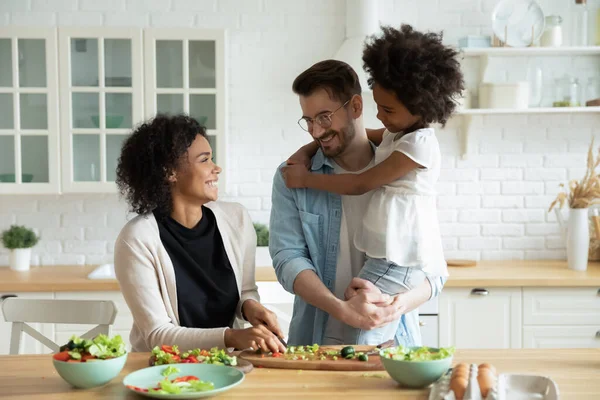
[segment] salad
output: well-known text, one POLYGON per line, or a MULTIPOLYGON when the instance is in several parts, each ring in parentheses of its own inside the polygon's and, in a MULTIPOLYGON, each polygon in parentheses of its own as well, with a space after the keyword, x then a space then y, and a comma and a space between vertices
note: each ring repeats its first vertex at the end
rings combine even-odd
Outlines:
POLYGON ((231 366, 237 366, 237 359, 235 356, 231 356, 224 350, 216 347, 209 350, 195 349, 185 352, 181 352, 176 345, 171 346, 163 345, 160 347, 156 346, 152 351, 152 355, 150 359, 150 365, 158 365, 182 363, 201 363, 231 366))
POLYGON ((53 358, 58 361, 69 362, 86 362, 104 360, 123 356, 126 352, 126 347, 120 335, 116 335, 112 339, 102 333, 91 340, 85 339, 75 335, 71 337, 68 343, 60 347, 60 352, 53 355, 53 358))
POLYGON ((452 356, 456 349, 453 347, 434 349, 427 347, 411 348, 400 345, 400 346, 395 347, 383 350, 380 353, 381 356, 395 360, 408 361, 428 361, 445 359, 452 356))
POLYGON ((181 372, 177 367, 169 366, 160 373, 166 378, 159 382, 156 386, 148 388, 141 388, 136 386, 128 385, 127 387, 132 390, 139 392, 158 394, 178 394, 204 392, 210 390, 214 390, 214 383, 207 381, 201 381, 198 377, 190 375, 178 377, 174 379, 169 379, 169 376, 181 372))

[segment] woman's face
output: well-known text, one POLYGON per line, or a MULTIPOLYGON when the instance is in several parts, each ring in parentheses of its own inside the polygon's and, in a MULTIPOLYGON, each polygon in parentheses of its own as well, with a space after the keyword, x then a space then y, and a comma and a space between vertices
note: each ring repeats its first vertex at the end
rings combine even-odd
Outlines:
POLYGON ((212 161, 212 150, 207 139, 199 134, 192 143, 183 157, 179 167, 170 179, 173 184, 172 190, 193 202, 199 202, 203 204, 208 202, 217 200, 218 196, 218 175, 223 170, 212 161))
POLYGON ((410 113, 403 103, 398 100, 394 92, 383 88, 375 83, 373 90, 373 98, 377 105, 377 117, 389 132, 395 133, 403 131, 415 125, 421 118, 410 113))

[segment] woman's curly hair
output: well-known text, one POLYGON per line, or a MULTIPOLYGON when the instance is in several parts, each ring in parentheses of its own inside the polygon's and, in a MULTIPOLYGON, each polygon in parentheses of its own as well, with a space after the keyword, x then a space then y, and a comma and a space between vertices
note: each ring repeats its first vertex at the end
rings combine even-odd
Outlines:
POLYGON ((206 130, 194 119, 185 115, 168 116, 159 114, 154 118, 141 124, 133 132, 124 142, 118 162, 116 174, 116 182, 121 194, 128 202, 132 211, 138 214, 145 214, 155 210, 161 215, 168 215, 172 207, 171 189, 168 179, 169 175, 178 168, 183 155, 187 153, 189 147, 199 134, 206 137, 206 130))
POLYGON ((403 24, 399 30, 388 26, 382 27, 383 33, 380 37, 373 36, 365 46, 362 59, 365 71, 370 75, 368 82, 371 88, 376 84, 387 90, 393 91, 400 102, 414 115, 420 115, 425 124, 438 123, 444 125, 456 108, 456 99, 464 89, 464 81, 457 55, 457 51, 442 44, 442 33, 424 33, 416 31, 409 25, 403 24))

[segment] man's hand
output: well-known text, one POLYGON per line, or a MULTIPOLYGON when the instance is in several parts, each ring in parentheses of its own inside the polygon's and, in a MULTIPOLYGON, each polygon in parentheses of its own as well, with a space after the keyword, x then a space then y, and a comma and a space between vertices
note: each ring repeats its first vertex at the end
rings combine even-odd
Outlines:
POLYGON ((380 290, 371 282, 367 280, 360 278, 354 277, 345 291, 345 299, 348 300, 357 295, 359 290, 365 290, 363 291, 379 294, 381 295, 380 301, 377 301, 373 304, 382 305, 389 305, 394 300, 390 296, 386 294, 382 294, 380 290))
POLYGON ((249 323, 254 326, 264 325, 269 330, 275 334, 278 338, 283 339, 284 336, 279 325, 276 315, 261 304, 254 300, 247 300, 243 303, 242 310, 243 314, 249 323))
POLYGON ((306 187, 306 179, 308 176, 309 172, 305 166, 301 164, 295 164, 293 165, 289 165, 282 168, 282 174, 287 187, 290 188, 302 188, 306 187))
POLYGON ((343 302, 341 317, 341 321, 348 325, 365 330, 369 330, 381 327, 391 322, 400 318, 402 313, 401 301, 397 295, 390 304, 385 304, 390 302, 390 296, 362 289, 357 291, 350 299, 343 302))

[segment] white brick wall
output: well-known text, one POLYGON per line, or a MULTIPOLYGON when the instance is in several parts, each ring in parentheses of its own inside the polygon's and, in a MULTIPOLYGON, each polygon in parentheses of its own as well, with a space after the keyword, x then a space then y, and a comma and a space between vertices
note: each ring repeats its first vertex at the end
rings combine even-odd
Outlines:
MULTIPOLYGON (((275 167, 309 138, 295 125, 300 112, 297 99, 289 89, 295 76, 311 64, 334 55, 344 36, 345 1, 341 0, 37 0, 0 0, 0 26, 136 26, 219 28, 228 29, 229 129, 228 167, 229 187, 224 199, 238 201, 248 208, 255 221, 269 222, 271 182, 275 167)), ((565 258, 564 243, 554 216, 546 212, 561 182, 582 176, 589 139, 594 135, 600 144, 600 115, 534 114, 530 115, 491 115, 473 118, 472 153, 465 161, 459 157, 461 119, 451 121, 445 130, 438 131, 443 155, 443 168, 440 179, 438 205, 443 241, 449 258, 508 259, 565 258)), ((114 195, 12 196, 0 196, 0 230, 15 222, 33 226, 43 237, 34 251, 33 264, 83 264, 111 261, 115 237, 127 218, 126 206, 114 195)), ((379 0, 380 21, 391 24, 409 22, 421 29, 444 29, 444 40, 452 45, 465 34, 490 34, 489 19, 497 0, 379 0)), ((588 77, 600 72, 600 57, 553 57, 541 60, 545 86, 543 105, 552 101, 553 79, 576 71, 584 87, 588 77)), ((516 58, 490 60, 490 79, 525 79, 527 64, 535 65, 535 60, 516 58)), ((542 7, 567 17, 573 1, 542 0, 542 7)), ((7 252, 0 248, 0 266, 8 262, 7 252)), ((471 75, 468 80, 472 94, 476 95, 475 80, 471 75)), ((588 0, 593 11, 600 5, 600 0, 588 0)), ((366 120, 375 125, 371 114, 366 120)))

